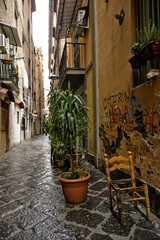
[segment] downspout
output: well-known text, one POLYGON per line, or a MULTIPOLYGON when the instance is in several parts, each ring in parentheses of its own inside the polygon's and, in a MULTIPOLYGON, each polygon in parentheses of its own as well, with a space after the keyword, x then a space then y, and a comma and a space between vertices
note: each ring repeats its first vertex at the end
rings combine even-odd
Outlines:
POLYGON ((95 4, 96 4, 94 0, 91 0, 91 8, 92 26, 92 52, 93 70, 93 96, 94 114, 94 151, 96 167, 98 168, 98 161, 99 143, 99 119, 98 102, 98 86, 97 69, 97 65, 96 42, 97 39, 96 34, 96 25, 95 18, 96 20, 95 12, 96 8, 95 4))

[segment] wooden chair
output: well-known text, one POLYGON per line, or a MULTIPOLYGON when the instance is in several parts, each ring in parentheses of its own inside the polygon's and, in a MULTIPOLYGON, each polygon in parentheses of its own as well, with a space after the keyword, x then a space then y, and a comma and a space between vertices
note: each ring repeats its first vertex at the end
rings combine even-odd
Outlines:
POLYGON ((104 158, 106 167, 107 180, 108 186, 109 196, 110 202, 110 206, 112 213, 114 210, 114 199, 117 203, 120 223, 122 225, 124 224, 124 220, 122 206, 122 202, 127 202, 134 201, 134 207, 137 207, 138 201, 139 200, 144 200, 146 205, 146 209, 147 219, 151 220, 150 206, 149 201, 148 191, 148 187, 147 185, 139 186, 136 187, 134 172, 133 162, 132 159, 131 152, 128 152, 129 156, 128 158, 122 157, 123 156, 114 157, 108 161, 107 154, 104 154, 104 158), (130 173, 131 178, 115 180, 111 180, 110 173, 116 169, 120 170, 121 169, 125 169, 129 173, 130 173), (126 199, 122 199, 122 194, 126 194, 124 193, 132 193, 133 197, 132 197, 128 194, 127 196, 130 198, 126 199), (131 187, 120 187, 119 185, 123 186, 122 185, 130 183, 131 187), (137 192, 143 192, 145 196, 142 196, 137 192))

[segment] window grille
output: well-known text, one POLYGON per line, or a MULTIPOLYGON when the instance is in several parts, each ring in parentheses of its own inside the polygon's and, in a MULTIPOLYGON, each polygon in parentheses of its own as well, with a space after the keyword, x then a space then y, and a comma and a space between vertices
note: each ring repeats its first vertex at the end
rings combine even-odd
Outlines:
MULTIPOLYGON (((138 31, 143 30, 145 26, 146 27, 149 27, 150 21, 156 25, 154 26, 160 26, 160 0, 136 0, 136 27, 138 31)), ((146 65, 142 66, 138 69, 133 71, 133 87, 136 87, 148 81, 147 77, 147 73, 152 69, 160 69, 160 57, 158 56, 153 59, 154 60, 147 61, 146 65)))

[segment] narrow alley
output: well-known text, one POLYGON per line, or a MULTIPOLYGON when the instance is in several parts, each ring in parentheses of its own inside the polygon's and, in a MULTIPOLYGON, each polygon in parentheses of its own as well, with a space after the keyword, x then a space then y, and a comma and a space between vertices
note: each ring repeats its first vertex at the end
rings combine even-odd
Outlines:
POLYGON ((76 205, 68 204, 65 202, 58 176, 63 170, 51 165, 50 160, 50 147, 47 135, 40 135, 22 143, 15 148, 0 157, 0 239, 25 240, 36 240, 40 239, 53 240, 120 240, 156 240, 160 239, 160 221, 152 213, 152 222, 145 221, 144 208, 140 206, 139 211, 129 204, 125 204, 124 210, 125 216, 125 225, 121 227, 117 220, 110 211, 107 186, 106 176, 90 164, 84 163, 91 174, 87 199, 84 203, 76 205))

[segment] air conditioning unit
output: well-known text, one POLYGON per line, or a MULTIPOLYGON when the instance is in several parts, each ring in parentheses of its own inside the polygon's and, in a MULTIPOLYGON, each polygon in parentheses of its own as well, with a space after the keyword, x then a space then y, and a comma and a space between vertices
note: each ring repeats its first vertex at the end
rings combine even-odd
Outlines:
POLYGON ((77 23, 76 25, 80 27, 89 28, 89 23, 88 8, 86 7, 82 7, 78 9, 77 14, 77 23))
POLYGON ((0 47, 1 53, 7 53, 6 50, 6 39, 4 35, 5 34, 0 34, 0 47))
POLYGON ((0 34, 0 50, 2 46, 3 49, 6 45, 6 40, 4 34, 0 34))
POLYGON ((74 29, 74 35, 77 36, 84 37, 84 29, 88 29, 89 28, 89 24, 88 9, 87 7, 82 7, 78 9, 77 12, 77 18, 76 25, 74 29))
POLYGON ((80 9, 78 10, 77 19, 77 25, 82 26, 80 25, 84 25, 84 19, 86 11, 85 9, 80 9))

